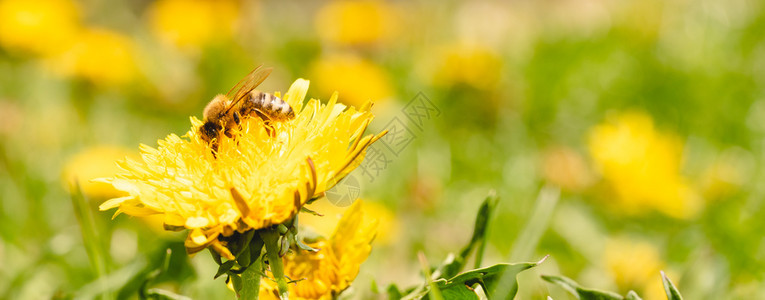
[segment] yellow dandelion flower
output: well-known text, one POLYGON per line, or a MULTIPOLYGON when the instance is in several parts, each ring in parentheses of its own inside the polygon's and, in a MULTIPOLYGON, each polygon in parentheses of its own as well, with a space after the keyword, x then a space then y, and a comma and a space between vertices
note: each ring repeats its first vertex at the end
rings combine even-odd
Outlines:
MULTIPOLYGON (((321 216, 309 214, 304 214, 300 216, 300 225, 308 227, 318 234, 324 236, 330 236, 335 228, 337 222, 344 213, 349 210, 349 207, 343 207, 332 204, 331 201, 315 201, 306 207, 323 215, 321 216)), ((378 220, 377 233, 375 241, 377 245, 384 245, 392 243, 400 230, 400 225, 393 211, 383 204, 373 201, 364 201, 362 207, 364 211, 374 216, 378 220)))
POLYGON ((166 227, 191 230, 185 244, 190 254, 210 246, 228 259, 235 258, 218 237, 280 224, 292 218, 309 199, 319 196, 334 183, 359 165, 368 146, 383 134, 362 136, 373 115, 369 112, 371 102, 358 110, 338 103, 336 92, 325 106, 319 100, 311 99, 306 105, 302 106, 308 87, 308 81, 299 78, 289 89, 283 98, 296 112, 296 117, 288 121, 271 123, 268 131, 261 118, 245 118, 239 130, 232 131, 232 138, 224 138, 219 141, 216 154, 212 153, 210 145, 201 139, 199 129, 203 122, 191 117, 192 128, 182 137, 172 134, 158 142, 158 148, 141 145, 142 161, 124 160, 118 163, 125 170, 112 178, 102 180, 130 195, 109 200, 100 206, 101 211, 118 207, 116 214, 123 213, 138 216, 163 213, 166 227))
POLYGON ((79 27, 79 11, 77 7, 72 1, 62 0, 43 0, 37 1, 15 0, 2 0, 0 4, 0 45, 7 48, 31 52, 31 53, 46 56, 61 52, 69 47, 79 27))
POLYGON ((153 3, 149 10, 149 20, 152 31, 157 37, 163 41, 179 47, 198 47, 220 39, 230 38, 234 33, 239 17, 239 7, 237 2, 233 1, 195 0, 190 1, 184 0, 161 0, 153 3))
POLYGON ((310 72, 313 78, 317 78, 317 88, 320 93, 330 93, 336 90, 341 94, 340 101, 350 105, 358 106, 364 103, 370 99, 384 99, 392 96, 392 88, 388 75, 384 70, 374 63, 356 56, 348 54, 336 54, 321 59, 312 65, 310 72))
POLYGON ((698 196, 680 173, 682 162, 682 142, 675 136, 655 131, 651 116, 634 112, 620 115, 613 119, 592 129, 589 138, 589 150, 603 178, 614 195, 614 205, 626 214, 640 214, 653 209, 673 217, 680 218, 692 217, 699 210, 700 200, 698 196))
POLYGON ((658 299, 663 298, 664 292, 660 277, 660 271, 665 268, 664 263, 657 248, 653 245, 649 243, 640 241, 634 241, 623 238, 618 238, 607 241, 605 249, 604 262, 607 271, 611 276, 618 287, 621 291, 635 290, 646 299, 658 299))
POLYGON ((70 184, 72 180, 77 180, 84 195, 97 199, 105 199, 115 197, 122 195, 121 191, 116 190, 112 185, 101 182, 91 182, 90 179, 100 177, 110 176, 120 170, 114 162, 125 157, 138 157, 137 152, 124 148, 112 146, 98 146, 86 149, 70 158, 64 167, 62 174, 63 183, 65 188, 69 188, 70 184))
MULTIPOLYGON (((366 260, 371 251, 371 243, 375 236, 377 221, 369 218, 363 209, 362 201, 358 200, 349 207, 337 224, 334 232, 328 240, 322 238, 308 245, 320 251, 312 252, 304 250, 297 250, 282 257, 286 276, 298 281, 289 285, 290 296, 294 299, 332 299, 348 287, 358 274, 361 263, 366 260)), ((279 299, 276 283, 265 277, 261 282, 260 293, 260 299, 279 299)))
POLYGON ((52 62, 52 66, 55 70, 63 75, 81 78, 97 84, 117 84, 126 82, 134 78, 137 72, 135 48, 130 39, 119 33, 106 29, 93 28, 82 31, 78 34, 72 47, 61 56, 52 62))
POLYGON ((396 31, 396 10, 388 4, 382 1, 331 1, 321 8, 316 17, 315 23, 320 37, 329 42, 346 45, 363 45, 383 41, 394 35, 396 31))

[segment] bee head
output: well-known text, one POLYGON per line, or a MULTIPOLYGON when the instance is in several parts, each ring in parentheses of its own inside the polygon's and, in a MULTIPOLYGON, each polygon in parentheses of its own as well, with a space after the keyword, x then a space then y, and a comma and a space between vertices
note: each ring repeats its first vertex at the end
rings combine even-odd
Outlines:
POLYGON ((205 122, 209 122, 218 123, 223 116, 227 107, 228 100, 225 95, 217 95, 214 99, 209 102, 204 109, 203 114, 203 118, 205 122))
POLYGON ((200 136, 205 142, 210 143, 213 139, 217 139, 221 130, 223 129, 221 125, 217 122, 206 121, 199 129, 200 136))

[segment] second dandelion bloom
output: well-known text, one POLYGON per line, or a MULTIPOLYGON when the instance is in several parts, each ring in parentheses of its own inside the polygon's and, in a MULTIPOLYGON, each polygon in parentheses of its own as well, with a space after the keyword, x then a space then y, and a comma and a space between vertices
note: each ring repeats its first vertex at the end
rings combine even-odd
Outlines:
POLYGON ((202 139, 199 131, 202 121, 191 117, 192 127, 183 137, 173 134, 158 142, 158 148, 141 145, 142 160, 124 160, 118 163, 123 171, 108 179, 102 179, 128 195, 110 200, 100 205, 102 210, 117 208, 117 212, 136 216, 163 214, 166 229, 191 229, 185 245, 191 254, 210 246, 227 259, 235 258, 221 238, 282 223, 292 219, 307 201, 321 196, 325 190, 360 164, 369 145, 383 134, 363 134, 372 117, 369 102, 358 109, 337 103, 337 93, 325 105, 315 98, 302 105, 308 88, 308 80, 297 79, 282 98, 296 113, 295 118, 284 122, 273 122, 266 125, 262 119, 254 117, 243 119, 241 127, 233 130, 230 138, 222 137, 214 154, 209 144, 202 139))
MULTIPOLYGON (((290 285, 290 294, 296 299, 334 299, 344 290, 348 288, 359 272, 361 263, 365 261, 371 251, 371 244, 376 234, 377 220, 371 217, 367 211, 363 210, 362 200, 358 200, 345 211, 337 224, 330 238, 316 237, 308 245, 319 250, 314 252, 299 249, 283 257, 285 275, 298 281, 290 285)), ((276 285, 273 281, 266 279, 261 281, 260 292, 261 299, 278 299, 278 293, 276 285)))

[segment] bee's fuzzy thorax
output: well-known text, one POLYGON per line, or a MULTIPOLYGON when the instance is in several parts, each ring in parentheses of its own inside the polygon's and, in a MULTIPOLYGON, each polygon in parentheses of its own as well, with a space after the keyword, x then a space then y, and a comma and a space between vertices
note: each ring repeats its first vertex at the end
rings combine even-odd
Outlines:
POLYGON ((219 119, 226 108, 228 99, 225 95, 219 94, 209 102, 206 106, 203 111, 203 118, 205 122, 210 121, 216 122, 219 119))

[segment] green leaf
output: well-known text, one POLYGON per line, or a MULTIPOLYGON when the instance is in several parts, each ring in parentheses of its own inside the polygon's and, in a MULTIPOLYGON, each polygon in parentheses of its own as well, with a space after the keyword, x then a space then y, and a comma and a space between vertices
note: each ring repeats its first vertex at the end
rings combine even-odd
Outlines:
POLYGON ((389 299, 399 299, 403 298, 403 294, 402 293, 399 289, 397 285, 393 284, 390 284, 387 289, 388 300, 389 299))
MULTIPOLYGON (((100 279, 107 275, 107 255, 96 226, 94 217, 85 197, 82 192, 76 179, 73 179, 70 184, 71 198, 75 215, 80 226, 81 233, 86 252, 100 284, 105 287, 106 283, 100 279)), ((100 295, 104 300, 113 297, 108 290, 104 289, 104 294, 100 295)))
POLYGON ((169 300, 191 300, 191 298, 181 295, 165 290, 153 288, 147 291, 146 295, 146 299, 169 300))
POLYGON ((499 264, 484 268, 468 271, 460 274, 449 280, 442 280, 436 281, 438 287, 444 295, 444 299, 457 299, 453 297, 459 297, 459 299, 478 299, 478 296, 473 289, 480 284, 489 299, 511 299, 516 295, 518 287, 516 276, 521 272, 536 266, 543 262, 546 257, 538 262, 532 263, 499 264))
POLYGON ((438 300, 442 300, 444 299, 439 288, 437 286, 435 282, 433 281, 432 276, 430 271, 430 267, 425 256, 423 252, 419 252, 418 257, 427 283, 429 287, 429 294, 433 299, 438 300))
POLYGON ((475 266, 477 269, 482 262, 483 250, 485 246, 485 238, 487 234, 488 224, 492 213, 499 199, 496 195, 494 191, 491 191, 480 207, 477 214, 472 235, 469 243, 461 250, 460 254, 452 259, 447 259, 447 263, 443 264, 439 269, 439 278, 449 278, 455 276, 463 269, 468 257, 475 247, 480 246, 476 253, 475 266))
POLYGON ((668 300, 681 300, 683 299, 681 295, 677 289, 671 281, 666 275, 663 271, 661 271, 661 275, 665 291, 667 295, 668 300))
POLYGON ((540 241, 547 229, 560 197, 560 188, 547 185, 541 189, 532 212, 526 224, 514 242, 511 250, 510 261, 523 261, 528 260, 532 256, 540 241))
POLYGON ((620 295, 610 292, 584 288, 571 279, 563 276, 558 276, 542 275, 541 277, 546 281, 556 284, 575 296, 577 299, 592 300, 621 300, 625 298, 620 295))
POLYGON ((631 290, 627 293, 627 294, 624 299, 627 300, 641 300, 643 299, 639 297, 637 293, 631 290))

